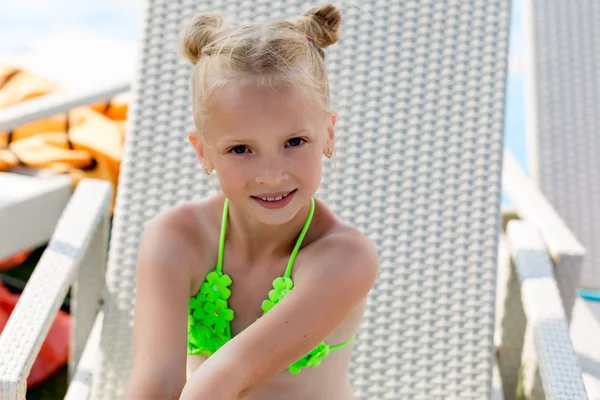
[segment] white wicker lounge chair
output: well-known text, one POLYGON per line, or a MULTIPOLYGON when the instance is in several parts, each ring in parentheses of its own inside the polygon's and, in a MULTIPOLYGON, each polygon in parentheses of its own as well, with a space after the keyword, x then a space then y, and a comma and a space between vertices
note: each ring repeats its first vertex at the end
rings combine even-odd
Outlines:
MULTIPOLYGON (((510 0, 425 2, 413 0, 372 0, 361 9, 344 7, 343 40, 327 53, 334 103, 340 112, 337 134, 339 146, 338 185, 334 184, 332 167, 326 170, 326 179, 319 194, 345 219, 361 228, 379 246, 381 268, 358 339, 351 371, 356 394, 362 399, 465 399, 500 398, 503 394, 492 390, 494 315, 497 260, 515 260, 518 275, 507 273, 524 305, 529 335, 526 342, 541 356, 524 360, 539 370, 548 398, 586 399, 568 333, 565 337, 566 316, 551 273, 550 260, 535 233, 541 229, 532 221, 523 221, 508 232, 509 244, 498 252, 505 88, 510 0), (536 281, 529 271, 538 267, 547 279, 540 297, 531 293, 536 281), (541 304, 550 303, 554 325, 549 327, 541 304), (566 370, 565 376, 556 377, 557 368, 566 370), (546 352, 555 344, 560 352, 546 352), (530 253, 541 254, 533 263, 530 253)), ((303 1, 161 1, 148 1, 138 74, 135 85, 107 263, 106 257, 110 188, 101 182, 87 181, 79 185, 0 340, 0 400, 24 399, 25 379, 51 321, 70 285, 75 284, 73 307, 75 322, 69 398, 121 399, 131 366, 131 335, 137 249, 144 223, 163 208, 207 193, 211 190, 185 138, 191 119, 188 94, 189 68, 177 54, 168 51, 179 35, 183 20, 201 10, 227 10, 241 21, 299 15, 306 8, 303 1)), ((502 375, 517 380, 519 365, 502 375)), ((511 347, 506 336, 501 344, 500 353, 511 347)), ((513 340, 523 344, 524 331, 513 340)))
MULTIPOLYGON (((583 288, 582 293, 586 299, 600 298, 600 128, 600 82, 598 72, 600 68, 600 9, 598 2, 591 0, 564 2, 559 0, 543 1, 526 0, 524 4, 523 14, 525 39, 526 107, 526 119, 529 167, 533 180, 586 249, 580 275, 571 276, 576 288, 583 288)), ((600 398, 600 303, 576 297, 571 328, 571 335, 581 363, 590 398, 600 398)))
MULTIPOLYGON (((503 165, 503 188, 516 209, 521 221, 508 221, 508 228, 500 236, 496 325, 496 341, 497 357, 504 395, 510 399, 519 391, 527 399, 587 399, 581 367, 570 337, 569 326, 576 296, 577 279, 585 253, 583 248, 564 222, 528 176, 522 171, 517 161, 506 150, 503 165)), ((577 323, 588 322, 579 317, 577 323)))

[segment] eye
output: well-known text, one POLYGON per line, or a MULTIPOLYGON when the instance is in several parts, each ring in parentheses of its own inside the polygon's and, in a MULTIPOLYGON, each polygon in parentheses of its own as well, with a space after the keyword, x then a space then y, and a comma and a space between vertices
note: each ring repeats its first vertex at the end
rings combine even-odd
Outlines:
POLYGON ((298 147, 302 145, 302 144, 306 142, 304 139, 300 138, 293 138, 288 140, 287 144, 292 147, 298 147))
POLYGON ((230 149, 229 152, 232 153, 239 155, 246 153, 246 150, 248 150, 247 146, 243 145, 239 145, 230 149))

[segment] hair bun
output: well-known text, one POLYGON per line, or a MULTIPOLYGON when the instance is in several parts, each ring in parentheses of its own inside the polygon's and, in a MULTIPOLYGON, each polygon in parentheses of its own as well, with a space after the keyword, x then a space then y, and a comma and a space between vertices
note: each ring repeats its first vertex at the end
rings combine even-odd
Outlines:
POLYGON ((222 16, 217 14, 198 14, 189 22, 185 30, 184 36, 182 44, 182 49, 184 56, 194 64, 196 64, 203 48, 208 44, 215 40, 216 34, 223 25, 224 20, 222 16))
POLYGON ((305 32, 307 36, 321 48, 327 47, 335 43, 339 40, 339 35, 338 31, 341 24, 341 14, 337 7, 331 4, 328 4, 321 7, 312 8, 304 13, 297 22, 298 27, 305 32))

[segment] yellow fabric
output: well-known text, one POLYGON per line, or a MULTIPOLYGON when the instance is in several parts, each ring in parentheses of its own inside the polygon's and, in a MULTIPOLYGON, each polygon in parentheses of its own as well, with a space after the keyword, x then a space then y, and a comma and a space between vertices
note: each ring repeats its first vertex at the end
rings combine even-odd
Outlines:
MULTIPOLYGON (((128 102, 126 96, 117 96, 108 103, 101 103, 74 109, 66 113, 23 125, 13 130, 10 137, 8 132, 0 132, 0 171, 8 171, 20 164, 33 168, 42 168, 71 175, 75 186, 82 178, 93 178, 109 181, 116 190, 121 159, 128 102)), ((59 90, 60 86, 49 80, 4 64, 0 64, 0 108, 8 107, 29 99, 59 90)), ((115 206, 113 194, 111 209, 115 206)))

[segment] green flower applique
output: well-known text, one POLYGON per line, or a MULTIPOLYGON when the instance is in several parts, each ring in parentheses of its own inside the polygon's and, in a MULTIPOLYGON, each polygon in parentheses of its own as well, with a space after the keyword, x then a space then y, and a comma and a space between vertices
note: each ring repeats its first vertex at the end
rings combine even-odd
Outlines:
POLYGON ((211 331, 205 326, 200 323, 196 323, 193 317, 189 317, 188 332, 189 330, 188 339, 188 347, 190 351, 190 354, 197 355, 197 348, 204 348, 206 343, 210 340, 211 335, 211 331))
POLYGON ((206 295, 198 294, 197 296, 190 299, 189 310, 189 316, 197 320, 202 320, 205 314, 203 309, 206 301, 206 295))
POLYGON ((227 288, 232 282, 229 276, 216 270, 208 273, 206 282, 202 284, 199 294, 195 297, 190 299, 188 321, 188 343, 189 353, 193 355, 201 355, 207 357, 211 355, 215 352, 230 339, 229 322, 233 320, 234 316, 234 312, 228 306, 227 299, 231 296, 231 291, 227 288))
POLYGON ((207 301, 213 303, 220 298, 226 300, 231 296, 231 292, 228 288, 232 282, 231 278, 227 275, 216 270, 211 272, 207 276, 206 282, 203 283, 201 287, 200 293, 206 296, 207 301))
POLYGON ((294 283, 290 278, 286 277, 278 277, 273 282, 273 287, 274 289, 269 292, 269 299, 263 301, 262 306, 264 313, 268 312, 272 308, 286 295, 293 287, 294 283))
POLYGON ((224 336, 228 323, 233 320, 234 314, 232 310, 228 308, 228 305, 226 301, 218 298, 215 303, 205 302, 204 309, 205 315, 203 321, 207 326, 214 326, 214 333, 218 336, 224 336))
POLYGON ((297 374, 304 368, 311 367, 315 367, 319 366, 321 362, 330 352, 330 348, 328 344, 323 341, 316 347, 306 355, 302 358, 290 366, 288 369, 291 374, 297 374))

